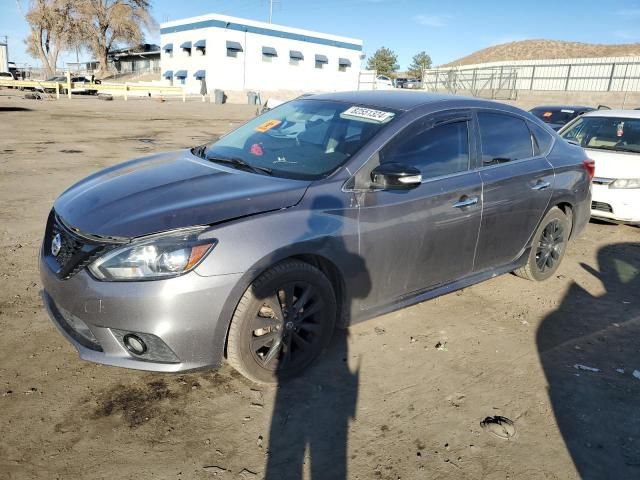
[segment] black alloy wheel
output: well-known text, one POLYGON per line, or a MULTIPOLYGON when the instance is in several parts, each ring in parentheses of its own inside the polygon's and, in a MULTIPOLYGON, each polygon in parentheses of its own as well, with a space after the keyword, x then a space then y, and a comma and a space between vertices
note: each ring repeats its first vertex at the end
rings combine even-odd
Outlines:
POLYGON ((275 383, 300 374, 322 353, 332 336, 337 314, 335 294, 331 283, 323 273, 313 265, 297 260, 285 260, 264 272, 248 288, 239 302, 231 322, 227 342, 227 361, 245 377, 260 383, 275 383))
POLYGON ((546 280, 556 272, 565 254, 572 227, 571 215, 564 212, 559 207, 554 207, 549 210, 540 223, 533 237, 529 254, 524 265, 513 272, 517 275, 528 280, 541 281, 546 280))
POLYGON ((564 227, 558 219, 555 219, 546 225, 543 231, 536 250, 536 264, 540 272, 543 273, 548 269, 554 269, 559 262, 566 242, 564 227))
POLYGON ((255 361, 259 363, 265 369, 273 371, 291 368, 295 370, 297 365, 304 363, 315 350, 315 344, 322 340, 321 334, 323 329, 321 311, 324 306, 322 299, 318 291, 312 284, 305 282, 290 282, 279 289, 269 298, 265 300, 256 313, 251 326, 251 352, 255 361))

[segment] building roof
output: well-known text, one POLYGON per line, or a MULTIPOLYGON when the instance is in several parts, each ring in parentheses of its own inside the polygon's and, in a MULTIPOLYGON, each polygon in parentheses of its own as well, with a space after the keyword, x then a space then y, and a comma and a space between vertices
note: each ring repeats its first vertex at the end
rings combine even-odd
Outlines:
POLYGON ((161 23, 160 34, 165 34, 207 28, 221 28, 278 37, 346 48, 361 51, 363 44, 363 40, 296 28, 223 15, 210 14, 161 23))
POLYGON ((133 56, 160 55, 161 49, 159 45, 153 44, 141 44, 133 46, 110 50, 107 56, 111 59, 117 59, 122 57, 133 56))

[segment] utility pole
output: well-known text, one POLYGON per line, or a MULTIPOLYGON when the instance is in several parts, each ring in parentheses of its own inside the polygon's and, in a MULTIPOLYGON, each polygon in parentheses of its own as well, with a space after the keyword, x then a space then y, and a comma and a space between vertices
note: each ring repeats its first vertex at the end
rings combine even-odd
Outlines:
POLYGON ((269 23, 272 23, 273 11, 274 4, 279 3, 281 3, 281 0, 269 0, 269 23))

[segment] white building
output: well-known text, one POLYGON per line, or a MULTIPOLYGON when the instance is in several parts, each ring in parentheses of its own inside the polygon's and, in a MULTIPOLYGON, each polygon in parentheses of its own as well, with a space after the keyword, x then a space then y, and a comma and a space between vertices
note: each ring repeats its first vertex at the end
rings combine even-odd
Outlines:
POLYGON ((201 85, 200 79, 205 77, 208 90, 241 91, 245 90, 262 91, 292 90, 301 91, 337 91, 357 89, 363 42, 361 40, 221 15, 211 14, 161 24, 161 66, 162 76, 176 85, 184 84, 190 93, 199 93, 201 85))

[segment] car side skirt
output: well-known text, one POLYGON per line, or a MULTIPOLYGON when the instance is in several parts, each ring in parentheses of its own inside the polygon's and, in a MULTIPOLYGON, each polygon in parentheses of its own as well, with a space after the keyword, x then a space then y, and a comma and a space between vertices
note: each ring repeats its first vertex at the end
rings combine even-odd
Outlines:
POLYGON ((531 250, 529 246, 517 260, 504 266, 491 268, 480 272, 473 273, 463 278, 441 285, 424 290, 405 295, 396 299, 389 303, 363 311, 353 318, 349 325, 351 325, 388 313, 398 310, 450 293, 457 291, 470 286, 513 271, 525 264, 531 250))

